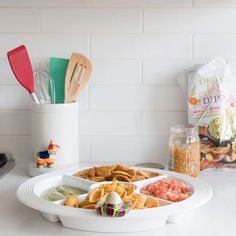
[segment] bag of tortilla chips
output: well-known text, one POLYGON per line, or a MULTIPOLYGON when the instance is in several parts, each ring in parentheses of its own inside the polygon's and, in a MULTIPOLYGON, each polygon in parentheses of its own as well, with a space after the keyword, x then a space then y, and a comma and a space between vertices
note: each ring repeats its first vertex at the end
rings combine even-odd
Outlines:
POLYGON ((236 99, 235 86, 236 82, 233 77, 230 66, 222 59, 214 59, 204 64, 194 66, 194 67, 186 71, 183 75, 178 78, 178 82, 187 95, 188 107, 188 123, 194 126, 201 116, 206 108, 207 110, 200 123, 199 124, 199 134, 201 141, 201 169, 212 168, 236 168, 236 99), (209 107, 207 109, 208 103, 210 103, 209 107))

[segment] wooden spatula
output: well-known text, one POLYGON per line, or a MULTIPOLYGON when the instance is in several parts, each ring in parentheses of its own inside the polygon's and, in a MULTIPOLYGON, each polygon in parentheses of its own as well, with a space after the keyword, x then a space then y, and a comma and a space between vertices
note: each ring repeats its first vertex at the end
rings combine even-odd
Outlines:
POLYGON ((90 77, 92 69, 92 65, 90 61, 84 56, 78 53, 73 53, 69 61, 66 73, 65 84, 65 103, 69 103, 75 101, 79 94, 83 89, 87 83, 90 77))
POLYGON ((22 45, 12 50, 7 53, 8 59, 12 70, 16 78, 19 82, 30 94, 34 102, 39 103, 39 101, 35 93, 34 88, 34 79, 32 67, 29 56, 27 52, 26 47, 22 45))

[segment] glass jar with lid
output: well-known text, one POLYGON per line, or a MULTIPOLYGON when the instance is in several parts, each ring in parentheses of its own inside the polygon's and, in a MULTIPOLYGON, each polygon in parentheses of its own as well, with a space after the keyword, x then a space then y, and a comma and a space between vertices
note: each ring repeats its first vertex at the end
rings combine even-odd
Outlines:
POLYGON ((169 164, 169 170, 185 174, 191 176, 198 176, 200 171, 200 143, 199 134, 198 136, 199 131, 198 128, 193 128, 187 127, 183 125, 176 125, 172 127, 171 128, 171 135, 169 141, 169 153, 170 157, 169 164))

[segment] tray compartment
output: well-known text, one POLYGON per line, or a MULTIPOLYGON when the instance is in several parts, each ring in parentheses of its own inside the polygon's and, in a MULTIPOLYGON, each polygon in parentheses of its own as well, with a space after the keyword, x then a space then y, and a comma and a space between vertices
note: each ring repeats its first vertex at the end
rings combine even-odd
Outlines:
POLYGON ((55 176, 47 178, 43 180, 36 184, 35 185, 33 190, 36 196, 40 197, 42 193, 51 188, 54 187, 58 186, 63 184, 63 175, 57 175, 59 176, 55 176))
MULTIPOLYGON (((98 183, 100 182, 97 182, 90 180, 82 178, 78 176, 73 176, 73 174, 75 174, 77 172, 91 168, 92 167, 87 167, 85 168, 80 169, 77 171, 75 171, 69 175, 68 176, 75 179, 79 180, 79 181, 84 183, 85 185, 90 186, 94 184, 98 183)), ((132 169, 137 170, 143 170, 148 171, 155 172, 160 174, 160 176, 153 177, 148 179, 132 182, 133 184, 141 182, 146 180, 158 178, 162 178, 163 175, 162 174, 160 170, 158 169, 151 169, 151 170, 147 168, 137 167, 132 167, 132 169)), ((109 182, 107 181, 102 181, 105 182, 109 182)), ((122 182, 121 180, 120 182, 122 182)))
MULTIPOLYGON (((190 190, 192 191, 192 195, 186 199, 184 200, 183 201, 187 200, 187 199, 192 198, 190 197, 194 194, 195 190, 194 186, 187 181, 174 177, 165 175, 163 175, 163 178, 155 179, 154 178, 150 179, 144 180, 141 182, 136 184, 137 188, 140 194, 142 188, 154 183, 159 180, 164 179, 169 180, 167 179, 172 179, 183 182, 188 186, 189 186, 190 190)), ((175 202, 168 200, 167 200, 157 197, 159 199, 165 200, 165 201, 173 203, 177 203, 179 202, 175 202)), ((182 202, 181 200, 180 202, 182 202)))
MULTIPOLYGON (((185 184, 189 186, 193 193, 194 194, 195 189, 193 185, 188 182, 178 178, 172 176, 162 175, 163 178, 151 179, 144 180, 141 182, 137 184, 137 188, 140 194, 141 188, 142 188, 157 181, 158 180, 165 178, 166 179, 175 179, 175 180, 184 182, 185 184)), ((184 217, 186 213, 180 213, 182 214, 177 214, 169 215, 167 221, 169 223, 174 223, 180 220, 184 217)), ((159 202, 160 206, 164 206, 172 204, 177 204, 180 202, 174 202, 162 199, 158 197, 157 198, 159 202)))
MULTIPOLYGON (((57 215, 51 214, 46 212, 42 212, 42 211, 40 212, 44 219, 45 218, 47 221, 51 222, 56 223, 54 222, 59 222, 60 220, 59 216, 57 215)), ((78 195, 78 200, 79 202, 84 201, 87 197, 88 194, 86 193, 87 194, 78 195)), ((54 201, 51 202, 51 204, 60 205, 64 205, 65 199, 62 200, 54 201)), ((67 208, 69 206, 63 206, 67 208)))
MULTIPOLYGON (((97 182, 94 184, 93 184, 89 187, 89 191, 95 190, 97 188, 101 185, 106 184, 112 184, 112 181, 105 181, 101 182, 97 182)), ((135 188, 135 193, 139 193, 137 191, 137 187, 134 183, 130 182, 123 182, 119 181, 119 183, 121 183, 125 185, 131 185, 135 187, 136 189, 135 188)))
MULTIPOLYGON (((64 175, 60 175, 58 176, 54 176, 39 182, 39 183, 36 184, 33 190, 34 190, 35 195, 41 199, 42 199, 41 196, 44 192, 51 188, 56 187, 60 185, 67 185, 72 187, 76 187, 81 189, 85 191, 88 191, 88 187, 82 183, 73 179, 69 178, 66 178, 68 177, 64 175)), ((59 222, 60 220, 58 216, 54 214, 49 214, 51 213, 40 211, 41 215, 47 220, 51 222, 59 222)), ((63 205, 65 200, 66 199, 61 199, 63 200, 51 201, 49 202, 52 204, 59 205, 63 205)))
MULTIPOLYGON (((147 196, 149 198, 155 198, 155 197, 142 194, 141 192, 140 194, 140 189, 138 188, 136 184, 128 182, 122 182, 122 184, 127 185, 131 185, 136 187, 136 188, 134 192, 135 194, 147 196)), ((113 182, 111 181, 106 181, 98 183, 97 183, 90 186, 89 191, 89 192, 94 190, 100 186, 101 185, 106 184, 110 184, 113 182)), ((172 202, 168 201, 163 199, 157 198, 159 202, 160 206, 161 207, 172 204, 172 202)), ((142 181, 138 181, 141 182, 145 181, 144 180, 142 181)), ((148 179, 146 180, 151 180, 149 179, 148 179)), ((156 178, 155 176, 154 178, 156 178)), ((143 183, 139 183, 141 184, 143 183)))
POLYGON ((42 193, 51 188, 56 187, 60 185, 67 185, 72 187, 76 187, 87 192, 89 190, 88 186, 83 183, 84 182, 77 181, 72 178, 69 177, 71 176, 63 175, 57 175, 59 176, 54 176, 43 180, 38 183, 34 186, 34 193, 39 197, 40 197, 42 193))

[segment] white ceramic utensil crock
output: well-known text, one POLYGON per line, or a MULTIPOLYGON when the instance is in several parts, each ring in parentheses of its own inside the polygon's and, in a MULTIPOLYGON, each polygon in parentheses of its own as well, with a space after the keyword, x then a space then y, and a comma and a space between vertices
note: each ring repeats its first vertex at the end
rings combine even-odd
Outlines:
POLYGON ((77 101, 72 103, 62 104, 39 104, 33 103, 31 108, 32 130, 32 157, 28 167, 28 173, 31 177, 40 174, 73 167, 78 166, 79 162, 79 124, 78 126, 79 118, 79 111, 77 101), (54 140, 55 143, 61 147, 56 154, 55 163, 51 168, 37 168, 36 164, 35 153, 47 149, 49 144, 50 140, 54 140))

